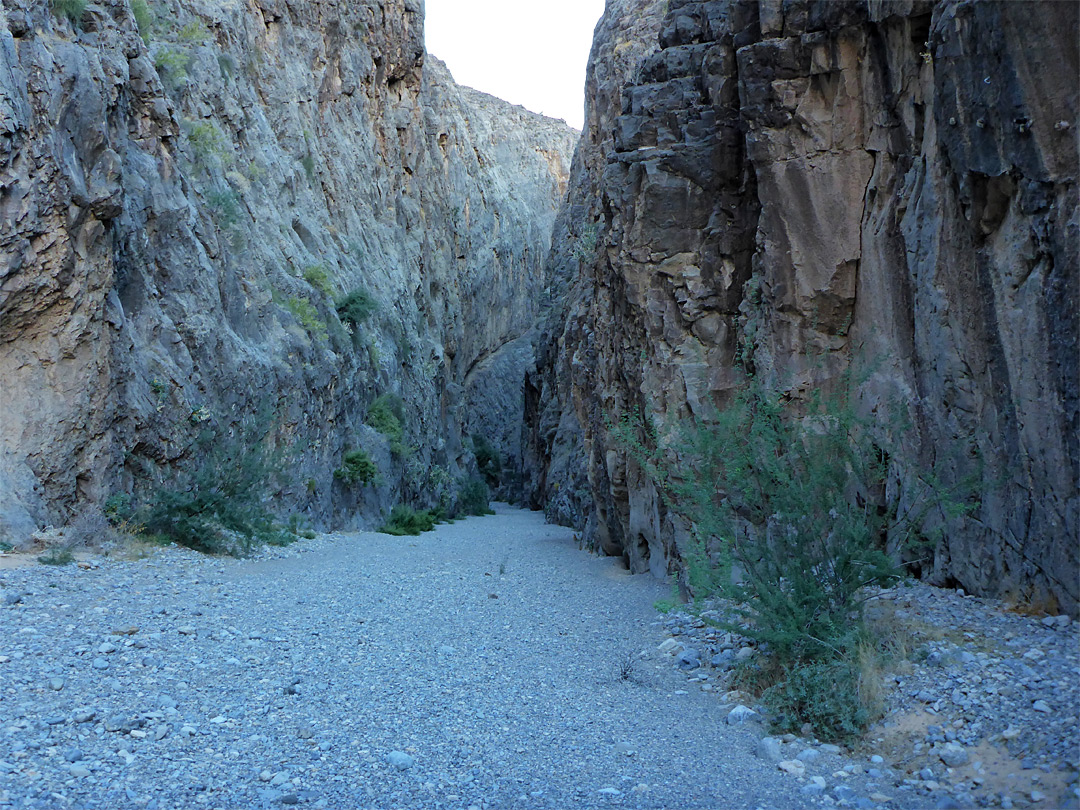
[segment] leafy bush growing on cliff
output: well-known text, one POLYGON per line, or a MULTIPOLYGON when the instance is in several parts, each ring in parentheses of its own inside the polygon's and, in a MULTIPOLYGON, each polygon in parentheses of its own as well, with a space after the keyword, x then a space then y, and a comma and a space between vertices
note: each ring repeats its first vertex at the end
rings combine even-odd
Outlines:
POLYGON ((404 432, 403 426, 404 416, 404 407, 402 399, 395 394, 388 393, 378 396, 371 404, 365 420, 367 424, 386 437, 389 441, 390 450, 395 456, 404 457, 409 455, 412 449, 403 442, 404 432))
POLYGON ((192 447, 197 461, 193 468, 176 474, 171 481, 157 490, 138 513, 139 522, 150 532, 187 547, 208 553, 241 556, 260 544, 280 545, 292 541, 295 537, 279 526, 263 503, 277 486, 282 483, 282 459, 270 444, 259 419, 251 419, 231 430, 207 430, 192 447))
POLYGON ((146 45, 150 44, 154 19, 152 11, 146 0, 133 0, 131 6, 136 25, 140 36, 146 45))
POLYGON ((481 516, 494 514, 489 502, 489 490, 485 481, 479 478, 470 478, 462 484, 458 494, 456 509, 456 515, 464 515, 481 516))
POLYGON ((367 291, 361 288, 356 288, 337 301, 336 310, 341 321, 354 328, 360 325, 377 310, 377 303, 367 291))
POLYGON ((900 573, 884 549, 885 538, 902 543, 917 531, 929 508, 941 508, 955 515, 954 503, 935 482, 927 481, 914 506, 900 514, 895 503, 883 502, 889 457, 874 441, 875 426, 857 415, 848 387, 832 394, 818 391, 800 409, 752 377, 728 406, 706 422, 695 422, 662 435, 650 426, 624 419, 614 434, 661 487, 671 508, 691 521, 696 531, 681 551, 689 587, 696 598, 717 594, 733 599, 740 621, 730 627, 756 640, 766 655, 757 657, 740 673, 744 684, 759 687, 779 726, 794 729, 808 721, 821 738, 839 738, 855 734, 871 720, 873 706, 856 698, 873 692, 861 681, 867 636, 861 610, 867 587, 893 582, 900 573), (736 566, 743 574, 740 582, 731 575, 736 566))
POLYGON ((324 294, 329 297, 333 297, 333 288, 329 274, 324 266, 320 264, 305 267, 301 275, 307 283, 324 294))
POLYGON ((473 452, 480 472, 489 487, 497 487, 500 482, 502 471, 501 457, 497 449, 482 434, 473 434, 472 439, 473 452))
POLYGON ((366 484, 374 480, 379 470, 365 449, 348 450, 344 455, 342 467, 334 471, 335 478, 349 484, 366 484))

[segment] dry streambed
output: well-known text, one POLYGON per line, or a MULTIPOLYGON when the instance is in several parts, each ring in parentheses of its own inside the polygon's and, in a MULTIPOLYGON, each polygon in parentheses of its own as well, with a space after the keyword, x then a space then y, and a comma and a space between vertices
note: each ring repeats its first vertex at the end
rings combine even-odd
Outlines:
MULTIPOLYGON (((973 806, 985 792, 932 787, 931 780, 953 785, 940 760, 940 746, 959 735, 948 701, 973 695, 970 680, 954 683, 952 664, 900 674, 899 695, 938 690, 918 705, 953 723, 940 729, 943 742, 906 740, 896 751, 922 743, 935 776, 914 784, 903 763, 869 758, 895 755, 882 734, 878 752, 849 753, 809 740, 763 742, 764 726, 726 690, 724 666, 712 667, 707 630, 691 617, 660 617, 652 607, 667 589, 649 577, 630 577, 613 561, 582 554, 567 529, 545 525, 539 515, 501 507, 497 516, 466 520, 412 539, 373 534, 329 535, 247 561, 216 559, 173 548, 133 562, 97 559, 62 567, 35 566, 0 571, 0 808, 271 808, 294 805, 327 808, 788 808, 823 805, 904 807, 973 806), (691 669, 679 668, 669 634, 681 645, 698 644, 701 661, 691 669)), ((1023 640, 1015 652, 1033 672, 1017 689, 1075 675, 1075 628, 1047 628, 1040 661, 1033 661, 1023 640)), ((1047 787, 1053 784, 1040 753, 1047 738, 1028 734, 1028 714, 984 724, 985 738, 1018 723, 1033 766, 1047 787)), ((1063 738, 1075 742, 1075 687, 1047 693, 1063 738)), ((1013 803, 1033 802, 1030 775, 1011 795, 1013 803)), ((997 670, 978 659, 981 683, 998 683, 997 670)), ((954 655, 944 636, 930 652, 954 655)), ((1048 788, 1043 807, 1062 799, 1048 788)), ((1028 694, 1013 690, 1017 707, 1028 694)))

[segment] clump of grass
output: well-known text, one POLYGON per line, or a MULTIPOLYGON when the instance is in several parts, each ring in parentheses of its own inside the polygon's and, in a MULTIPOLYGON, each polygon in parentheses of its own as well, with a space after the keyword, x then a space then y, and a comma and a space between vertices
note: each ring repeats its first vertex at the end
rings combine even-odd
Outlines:
POLYGON ((404 432, 403 424, 404 418, 404 408, 402 399, 394 394, 386 393, 378 397, 371 403, 365 420, 367 424, 386 437, 389 441, 390 450, 395 456, 402 457, 408 456, 412 449, 403 442, 404 432))
POLYGON ((335 478, 349 484, 366 484, 374 480, 378 472, 377 467, 365 449, 348 450, 344 455, 342 467, 334 471, 335 478))
POLYGON ((214 163, 229 164, 232 159, 231 149, 225 137, 214 123, 208 120, 193 121, 186 119, 183 123, 183 128, 186 134, 197 164, 205 168, 210 168, 214 163))
POLYGON ((194 20, 184 25, 180 30, 178 34, 178 39, 182 42, 198 45, 206 42, 210 35, 209 31, 205 24, 200 20, 194 20))
POLYGON ((308 332, 323 340, 328 337, 328 326, 319 315, 318 311, 308 298, 294 296, 284 300, 284 306, 308 332))
POLYGON ((393 508, 386 524, 380 528, 379 532, 397 536, 414 536, 433 529, 438 521, 436 515, 427 510, 417 511, 408 506, 400 504, 393 508))
POLYGON ((302 276, 307 283, 324 294, 329 297, 333 297, 333 287, 328 273, 325 267, 320 264, 307 266, 303 271, 302 276))
POLYGON ((61 547, 49 549, 46 553, 37 557, 38 562, 45 565, 56 566, 61 566, 69 564, 74 561, 74 557, 70 549, 61 547))
POLYGON ((154 56, 155 66, 160 74, 164 74, 163 81, 169 89, 176 90, 187 76, 194 58, 186 49, 171 47, 159 47, 154 56))
POLYGON ((56 16, 68 19, 74 27, 80 27, 82 18, 88 4, 87 0, 51 0, 51 7, 52 11, 56 16))

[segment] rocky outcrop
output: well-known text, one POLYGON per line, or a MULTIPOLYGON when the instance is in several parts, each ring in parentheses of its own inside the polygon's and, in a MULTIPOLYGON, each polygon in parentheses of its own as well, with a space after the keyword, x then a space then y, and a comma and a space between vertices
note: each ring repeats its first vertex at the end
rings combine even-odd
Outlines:
POLYGON ((517 346, 533 324, 542 289, 541 270, 576 134, 566 126, 455 85, 445 67, 424 53, 422 4, 413 0, 371 0, 345 5, 319 0, 135 2, 100 0, 70 20, 37 1, 5 0, 0 15, 0 245, 4 260, 0 268, 0 540, 19 542, 42 524, 60 522, 84 505, 144 487, 195 460, 194 438, 212 424, 222 436, 257 412, 292 475, 275 496, 275 507, 323 525, 364 523, 406 492, 422 498, 428 478, 457 476, 473 462, 464 436, 483 428, 498 437, 519 436, 522 374, 532 355, 517 346), (372 398, 389 391, 404 398, 409 460, 392 458, 384 438, 363 423, 372 398), (348 448, 367 447, 384 472, 380 487, 351 488, 332 477, 348 448), (372 305, 356 319, 338 317, 334 302, 358 290, 372 305), (496 414, 477 390, 495 387, 505 408, 496 414))
POLYGON ((899 399, 911 415, 894 481, 901 493, 914 468, 936 462, 951 474, 978 473, 982 500, 975 514, 952 524, 922 572, 934 581, 1077 612, 1080 465, 1078 400, 1077 7, 1051 3, 945 2, 762 2, 671 0, 654 52, 639 60, 627 87, 605 86, 606 97, 621 96, 620 115, 589 123, 588 142, 612 144, 572 185, 569 204, 600 213, 597 251, 563 293, 566 328, 549 330, 529 400, 536 457, 535 495, 586 530, 588 540, 637 569, 664 573, 677 563, 681 525, 605 427, 620 414, 646 412, 665 420, 704 414, 738 384, 737 359, 795 396, 834 379, 853 362, 872 370, 861 391, 866 409, 899 399), (597 505, 594 512, 559 508, 558 489, 579 486, 583 476, 597 505), (580 444, 579 464, 557 448, 580 444))

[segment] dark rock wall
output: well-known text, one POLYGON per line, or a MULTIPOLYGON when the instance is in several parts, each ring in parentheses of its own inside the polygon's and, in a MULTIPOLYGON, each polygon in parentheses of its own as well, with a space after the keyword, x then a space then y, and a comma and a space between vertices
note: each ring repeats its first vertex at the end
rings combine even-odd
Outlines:
MULTIPOLYGON (((529 397, 536 462, 535 497, 586 531, 588 541, 660 575, 676 564, 682 527, 607 432, 606 420, 643 409, 663 419, 703 414, 736 384, 736 355, 794 395, 830 381, 853 362, 872 369, 861 396, 868 410, 899 399, 912 418, 894 483, 902 498, 914 467, 934 462, 957 474, 977 471, 973 456, 982 457, 981 506, 972 517, 953 523, 924 572, 933 580, 1076 612, 1078 604, 1078 434, 1077 5, 1064 3, 950 2, 671 2, 652 53, 641 58, 624 88, 625 64, 591 89, 594 97, 621 98, 620 115, 590 122, 585 141, 612 144, 580 174, 574 174, 565 219, 581 208, 600 213, 599 247, 561 292, 566 327, 549 329, 529 397), (588 488, 597 507, 563 508, 558 493, 563 487, 588 488)), ((554 248, 553 273, 566 263, 554 248)))
POLYGON ((0 23, 0 540, 22 542, 36 527, 62 522, 83 507, 167 477, 176 466, 197 463, 191 440, 210 424, 226 434, 254 412, 267 411, 271 440, 285 453, 292 480, 273 499, 281 513, 300 513, 319 526, 373 522, 390 504, 468 469, 472 458, 462 437, 482 427, 512 456, 522 412, 521 380, 532 353, 515 349, 490 374, 473 373, 480 362, 517 345, 534 323, 542 289, 542 266, 577 133, 561 124, 455 85, 442 64, 424 54, 421 1, 369 0, 344 5, 324 0, 260 0, 251 3, 153 0, 154 24, 142 41, 128 0, 91 2, 77 22, 52 15, 46 2, 3 0, 0 23), (369 402, 386 391, 406 401, 406 441, 417 449, 408 461, 392 458, 385 439, 363 423, 369 402), (332 478, 346 449, 368 448, 384 475, 379 487, 351 488, 332 478), (360 287, 374 297, 378 310, 353 331, 336 319, 333 299, 360 287), (473 385, 498 396, 477 397, 473 385))

